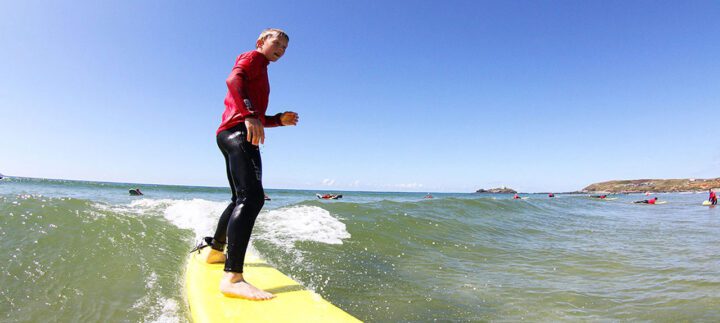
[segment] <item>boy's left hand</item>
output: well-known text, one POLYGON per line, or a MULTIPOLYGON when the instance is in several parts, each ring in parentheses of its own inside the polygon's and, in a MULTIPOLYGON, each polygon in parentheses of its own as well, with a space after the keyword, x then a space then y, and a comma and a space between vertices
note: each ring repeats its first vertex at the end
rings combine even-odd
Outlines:
POLYGON ((286 111, 285 113, 284 111, 280 117, 281 123, 284 126, 296 125, 299 120, 299 115, 295 112, 290 111, 286 111))

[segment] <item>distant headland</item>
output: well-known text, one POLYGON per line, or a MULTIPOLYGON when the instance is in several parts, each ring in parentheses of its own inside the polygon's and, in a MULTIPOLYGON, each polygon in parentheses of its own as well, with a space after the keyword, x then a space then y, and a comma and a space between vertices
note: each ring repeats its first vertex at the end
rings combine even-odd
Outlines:
POLYGON ((583 189, 582 192, 632 193, 645 192, 681 192, 704 191, 713 188, 720 188, 720 178, 712 179, 648 179, 626 180, 615 180, 591 184, 583 189))
POLYGON ((509 193, 510 194, 514 194, 518 192, 510 188, 504 187, 500 188, 483 189, 479 189, 474 193, 480 193, 499 194, 505 194, 509 193))

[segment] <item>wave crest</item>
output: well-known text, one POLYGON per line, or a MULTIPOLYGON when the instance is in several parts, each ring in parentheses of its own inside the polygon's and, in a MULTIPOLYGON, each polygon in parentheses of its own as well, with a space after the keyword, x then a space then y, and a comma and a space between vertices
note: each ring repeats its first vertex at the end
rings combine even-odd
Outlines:
POLYGON ((346 225, 338 219, 332 216, 328 211, 316 206, 292 206, 290 207, 272 210, 260 215, 258 219, 258 229, 257 238, 285 248, 290 249, 294 247, 295 242, 302 241, 310 241, 329 244, 342 244, 343 240, 351 237, 350 233, 346 230, 346 225))

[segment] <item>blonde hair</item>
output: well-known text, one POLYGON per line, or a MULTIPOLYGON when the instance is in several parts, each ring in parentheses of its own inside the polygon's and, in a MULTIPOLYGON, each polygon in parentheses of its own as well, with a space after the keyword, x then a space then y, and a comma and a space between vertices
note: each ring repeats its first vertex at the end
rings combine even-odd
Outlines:
POLYGON ((289 37, 283 30, 279 29, 271 28, 269 28, 262 31, 257 40, 257 42, 264 41, 272 36, 285 38, 284 39, 289 42, 289 37))

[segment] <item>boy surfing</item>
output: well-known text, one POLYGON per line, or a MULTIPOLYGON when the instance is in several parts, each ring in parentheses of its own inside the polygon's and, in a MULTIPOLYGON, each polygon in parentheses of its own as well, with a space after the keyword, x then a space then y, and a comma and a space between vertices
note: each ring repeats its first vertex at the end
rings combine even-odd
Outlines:
POLYGON ((289 37, 284 31, 277 29, 265 29, 258 38, 255 49, 239 55, 231 72, 226 81, 228 92, 225 99, 225 108, 220 125, 216 133, 217 144, 225 159, 225 169, 232 194, 231 202, 220 216, 214 237, 205 237, 205 244, 211 248, 206 259, 208 263, 224 263, 224 274, 220 283, 220 291, 227 296, 256 300, 268 300, 276 296, 252 285, 243 278, 243 269, 245 256, 255 220, 264 204, 265 196, 262 181, 262 169, 260 151, 258 145, 264 143, 265 136, 264 129, 272 127, 297 125, 298 113, 287 111, 270 116, 265 114, 267 109, 270 89, 267 68, 269 63, 278 61, 284 54, 289 42, 289 37), (226 246, 227 252, 223 253, 226 246))

